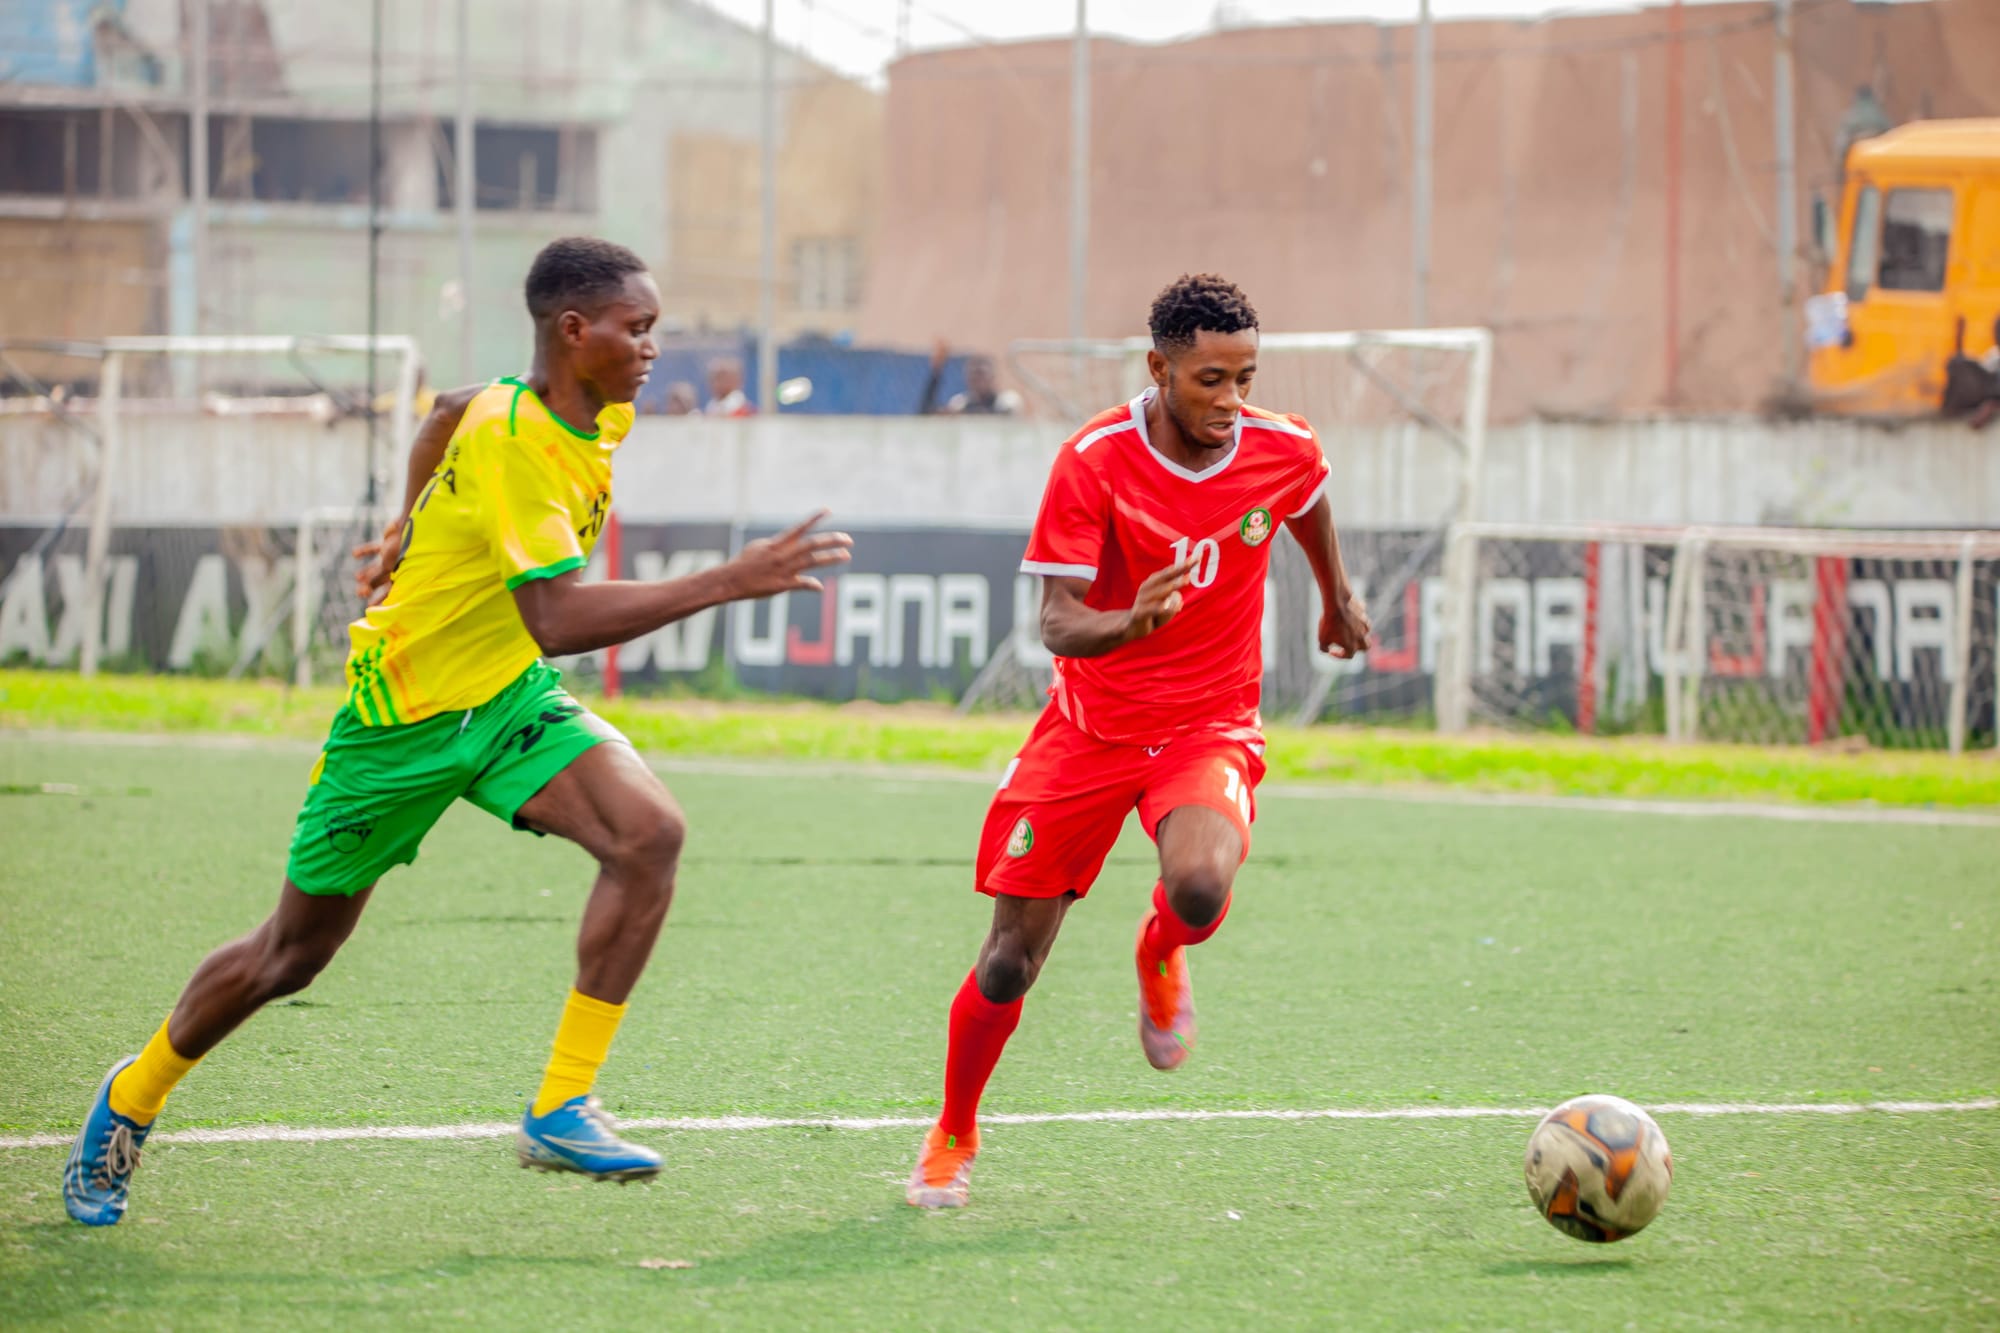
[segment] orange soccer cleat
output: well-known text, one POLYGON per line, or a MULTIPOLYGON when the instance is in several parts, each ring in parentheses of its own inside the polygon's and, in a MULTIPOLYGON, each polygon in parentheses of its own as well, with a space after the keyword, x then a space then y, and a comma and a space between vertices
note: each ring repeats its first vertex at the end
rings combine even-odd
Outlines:
POLYGON ((1197 1031, 1186 947, 1175 947, 1159 958, 1148 950, 1147 940, 1154 913, 1150 911, 1140 924, 1135 954, 1140 994, 1138 1027, 1141 1046, 1150 1064, 1161 1071, 1179 1068, 1193 1049, 1197 1031))
POLYGON ((970 1171, 979 1149, 979 1136, 976 1129, 965 1135, 949 1135, 939 1126, 933 1126, 927 1136, 906 1188, 906 1201, 913 1206, 932 1209, 964 1207, 968 1201, 970 1171))

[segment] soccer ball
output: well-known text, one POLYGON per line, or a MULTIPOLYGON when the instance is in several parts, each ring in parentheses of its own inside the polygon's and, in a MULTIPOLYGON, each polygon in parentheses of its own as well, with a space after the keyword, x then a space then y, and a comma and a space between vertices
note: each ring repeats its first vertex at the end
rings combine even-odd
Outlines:
POLYGON ((1641 1108, 1615 1095, 1585 1095, 1567 1101, 1546 1115, 1531 1134, 1525 1158, 1526 1186, 1537 1209, 1554 1226, 1572 1237, 1591 1242, 1615 1242, 1642 1230, 1656 1215, 1668 1195, 1672 1177, 1672 1158, 1666 1139, 1654 1120, 1641 1108))

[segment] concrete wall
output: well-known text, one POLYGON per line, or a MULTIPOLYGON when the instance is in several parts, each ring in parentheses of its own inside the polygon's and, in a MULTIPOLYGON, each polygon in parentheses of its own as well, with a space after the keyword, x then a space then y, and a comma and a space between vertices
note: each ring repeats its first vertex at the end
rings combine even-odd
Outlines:
MULTIPOLYGON (((1743 3, 1670 8, 1657 2, 1637 11, 1436 24, 1435 184, 1429 324, 1478 324, 1497 331, 1494 419, 1671 411, 1753 412, 1776 386, 1800 324, 1780 300, 1774 245, 1773 6, 1743 3), (1669 87, 1679 50, 1681 172, 1669 179, 1669 87), (1670 338, 1666 313, 1670 250, 1678 262, 1678 320, 1670 338), (1669 229, 1669 188, 1679 197, 1678 234, 1669 229)), ((1159 44, 1093 42, 1089 270, 1084 333, 1117 337, 1136 332, 1155 293, 1181 272, 1217 271, 1240 283, 1272 332, 1403 327, 1412 322, 1411 124, 1414 25, 1342 22, 1247 28, 1159 44)), ((945 332, 956 344, 999 352, 1011 340, 1066 332, 1070 43, 1050 41, 920 52, 892 66, 886 120, 889 161, 880 243, 859 328, 868 340, 908 345, 945 332)), ((1798 200, 1802 240, 1808 193, 1829 190, 1839 173, 1841 119, 1860 83, 1873 83, 1893 119, 2000 115, 2000 4, 1987 0, 1887 5, 1822 0, 1795 6, 1798 200)))
MULTIPOLYGON (((81 340, 147 332, 163 303, 154 229, 142 221, 69 221, 0 217, 0 334, 81 340)), ((73 379, 96 381, 96 362, 17 350, 10 355, 25 373, 55 384, 73 379)))
MULTIPOLYGON (((455 109, 456 27, 450 0, 412 0, 383 9, 384 182, 378 328, 418 338, 437 387, 523 368, 528 335, 520 288, 531 255, 553 235, 587 231, 629 245, 653 264, 668 297, 664 326, 733 328, 755 311, 760 35, 693 0, 608 5, 591 0, 477 0, 469 61, 476 118, 484 128, 565 127, 594 136, 594 151, 578 151, 569 211, 479 210, 475 221, 469 366, 459 356, 465 319, 453 213, 442 208, 437 178, 455 109), (677 162, 676 144, 709 143, 741 170, 717 190, 697 157, 677 162), (705 246, 687 231, 690 217, 727 243, 705 246)), ((219 181, 209 204, 209 273, 196 291, 193 214, 183 194, 187 72, 180 61, 183 0, 128 0, 123 17, 136 39, 161 56, 157 83, 114 90, 102 65, 95 87, 0 86, 0 109, 23 104, 68 109, 96 132, 100 102, 125 95, 146 107, 145 134, 131 111, 115 115, 113 187, 103 196, 10 195, 0 199, 0 277, 30 294, 0 304, 0 334, 50 338, 118 333, 349 333, 367 328, 365 164, 349 180, 350 200, 249 200, 256 154, 230 136, 251 117, 301 118, 344 130, 343 146, 366 164, 362 122, 369 104, 368 23, 344 6, 301 0, 215 6, 210 36, 210 112, 223 146, 210 159, 219 181)), ((783 49, 775 67, 780 86, 780 322, 787 331, 847 329, 857 308, 800 310, 791 299, 795 241, 844 237, 865 260, 879 203, 882 95, 783 49)))
MULTIPOLYGON (((1773 523, 1925 527, 2000 527, 2000 438, 1938 423, 1890 431, 1850 424, 1662 421, 1604 425, 1531 423, 1492 431, 1479 513, 1488 520, 1773 523)), ((825 505, 843 522, 1025 529, 1060 437, 1048 427, 1021 421, 927 418, 783 418, 741 421, 644 417, 618 456, 617 504, 632 522, 744 517, 786 519, 825 505)), ((363 482, 365 436, 357 423, 324 426, 291 419, 254 420, 132 414, 114 512, 119 523, 290 524, 307 507, 355 504, 363 482)), ((1431 526, 1452 503, 1458 472, 1440 446, 1404 433, 1328 440, 1337 518, 1349 528, 1431 526)), ((89 483, 89 454, 73 430, 47 418, 0 415, 0 521, 41 523, 67 510, 89 483)))

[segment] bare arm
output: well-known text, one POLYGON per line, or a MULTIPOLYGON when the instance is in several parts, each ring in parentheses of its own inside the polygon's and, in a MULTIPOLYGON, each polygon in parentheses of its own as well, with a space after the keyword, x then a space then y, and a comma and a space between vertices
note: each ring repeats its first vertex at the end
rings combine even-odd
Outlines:
POLYGON ((405 520, 412 511, 422 490, 442 461, 449 442, 471 400, 489 386, 483 383, 446 391, 438 395, 420 427, 413 442, 406 473, 406 491, 400 515, 405 520))
POLYGON ((725 602, 765 597, 792 590, 823 591, 822 584, 809 571, 849 560, 852 538, 841 532, 814 533, 811 529, 825 517, 824 510, 779 536, 753 541, 726 564, 679 579, 655 581, 612 581, 585 585, 576 569, 554 578, 529 580, 512 591, 524 624, 545 656, 560 657, 611 647, 725 602))
POLYGON ((1191 557, 1156 572, 1141 584, 1132 607, 1122 610, 1095 610, 1084 603, 1091 583, 1081 578, 1054 576, 1045 577, 1040 625, 1043 644, 1056 655, 1074 658, 1098 657, 1160 629, 1180 611, 1183 601, 1178 589, 1186 582, 1195 562, 1191 557))
POLYGON ((405 499, 398 514, 387 524, 380 539, 355 546, 351 555, 363 562, 356 575, 356 594, 372 605, 389 585, 400 548, 400 534, 421 492, 442 461, 448 445, 469 402, 487 386, 481 383, 440 393, 419 428, 413 442, 407 466, 405 499))
POLYGON ((1304 515, 1286 521, 1286 526, 1303 549, 1318 585, 1323 609, 1318 638, 1319 649, 1337 657, 1350 658, 1366 651, 1372 629, 1365 605, 1354 592, 1344 568, 1329 499, 1323 495, 1304 515))

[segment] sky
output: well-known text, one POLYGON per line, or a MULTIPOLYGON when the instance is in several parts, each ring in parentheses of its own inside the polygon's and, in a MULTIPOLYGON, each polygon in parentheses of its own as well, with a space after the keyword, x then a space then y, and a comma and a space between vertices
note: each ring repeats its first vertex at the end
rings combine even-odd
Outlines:
MULTIPOLYGON (((777 39, 825 64, 857 78, 876 80, 904 41, 912 50, 1063 35, 1074 32, 1078 0, 775 0, 777 39)), ((1144 41, 1165 41, 1213 30, 1220 22, 1232 26, 1310 21, 1414 21, 1419 0, 1087 0, 1091 31, 1144 41)), ((1615 0, 1431 0, 1434 19, 1516 17, 1527 19, 1640 7, 1615 0)), ((747 26, 762 26, 764 0, 699 0, 747 26)))

